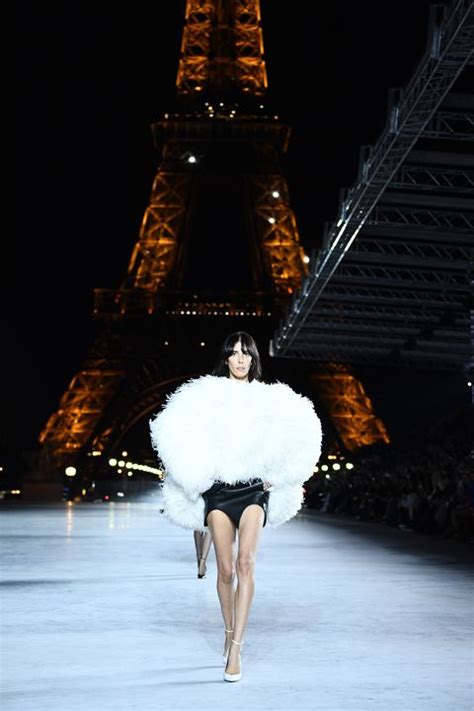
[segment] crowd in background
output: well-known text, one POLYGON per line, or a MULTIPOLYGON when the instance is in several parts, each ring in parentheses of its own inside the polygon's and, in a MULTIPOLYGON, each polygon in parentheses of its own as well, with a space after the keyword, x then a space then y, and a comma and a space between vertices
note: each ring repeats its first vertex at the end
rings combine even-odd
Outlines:
POLYGON ((414 436, 403 445, 378 445, 368 448, 349 458, 355 467, 349 470, 343 466, 338 471, 318 472, 306 484, 305 505, 321 511, 356 518, 362 521, 376 521, 408 531, 417 531, 467 541, 474 540, 474 448, 473 413, 471 409, 459 413, 448 421, 440 423, 422 436, 414 436))

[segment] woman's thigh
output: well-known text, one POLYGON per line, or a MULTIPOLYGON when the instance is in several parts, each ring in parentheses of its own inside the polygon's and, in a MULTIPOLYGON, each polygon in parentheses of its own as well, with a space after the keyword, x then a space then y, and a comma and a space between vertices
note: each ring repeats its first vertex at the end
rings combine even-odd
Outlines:
POLYGON ((245 509, 241 516, 239 524, 239 540, 238 555, 239 559, 251 562, 255 561, 256 556, 260 540, 265 514, 261 506, 256 504, 252 504, 245 509))
POLYGON ((236 527, 225 513, 217 509, 213 509, 207 516, 207 524, 210 530, 215 550, 218 568, 224 571, 228 571, 232 569, 233 559, 233 549, 236 536, 236 527))

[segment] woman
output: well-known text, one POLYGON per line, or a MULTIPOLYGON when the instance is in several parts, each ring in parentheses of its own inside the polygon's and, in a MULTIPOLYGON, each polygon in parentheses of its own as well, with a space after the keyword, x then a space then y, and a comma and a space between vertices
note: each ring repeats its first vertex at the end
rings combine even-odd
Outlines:
POLYGON ((303 495, 302 485, 312 474, 320 454, 322 427, 311 402, 282 383, 267 384, 262 382, 260 358, 254 338, 245 332, 236 332, 225 338, 218 363, 212 374, 187 381, 168 397, 163 409, 150 423, 152 443, 164 463, 167 474, 163 486, 164 513, 173 522, 183 527, 210 531, 215 549, 218 574, 217 588, 225 629, 224 659, 226 664, 224 680, 237 681, 242 677, 241 648, 254 593, 254 568, 261 530, 267 524, 277 526, 293 517, 301 507, 303 495), (238 529, 238 555, 234 561, 234 545, 238 529), (238 578, 234 591, 234 572, 238 578))

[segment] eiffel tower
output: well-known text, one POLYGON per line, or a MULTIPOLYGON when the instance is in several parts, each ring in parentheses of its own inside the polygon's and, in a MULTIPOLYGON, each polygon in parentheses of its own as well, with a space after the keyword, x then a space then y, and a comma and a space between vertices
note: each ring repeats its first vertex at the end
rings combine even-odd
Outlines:
POLYGON ((148 441, 148 418, 157 411, 166 394, 184 380, 211 370, 222 339, 230 332, 243 329, 253 334, 261 348, 265 379, 279 378, 300 386, 302 392, 314 384, 334 426, 335 439, 351 451, 364 444, 389 440, 361 383, 347 368, 335 365, 312 367, 291 364, 267 357, 268 343, 289 301, 308 271, 308 260, 301 243, 280 161, 288 146, 291 129, 266 107, 267 83, 259 0, 187 0, 180 58, 177 72, 175 108, 152 126, 153 140, 160 157, 149 200, 124 280, 117 289, 95 289, 93 315, 101 329, 84 362, 40 434, 41 465, 29 488, 58 493, 67 466, 77 468, 83 485, 107 470, 108 462, 131 448, 145 460, 154 461, 148 441))

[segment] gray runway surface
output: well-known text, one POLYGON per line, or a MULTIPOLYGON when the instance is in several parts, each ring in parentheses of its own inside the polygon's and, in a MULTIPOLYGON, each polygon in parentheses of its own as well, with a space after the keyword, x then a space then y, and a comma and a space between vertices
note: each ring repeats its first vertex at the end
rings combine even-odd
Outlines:
POLYGON ((473 707, 472 666, 473 656, 473 567, 468 544, 308 511, 278 529, 264 529, 256 570, 256 593, 243 651, 243 681, 231 684, 223 681, 221 656, 223 629, 215 588, 215 558, 211 548, 206 579, 197 580, 192 532, 172 526, 159 512, 159 501, 148 502, 35 506, 16 504, 0 506, 2 545, 2 594, 1 598, 3 711, 130 711, 198 711, 206 709, 361 711, 471 711, 473 707))

